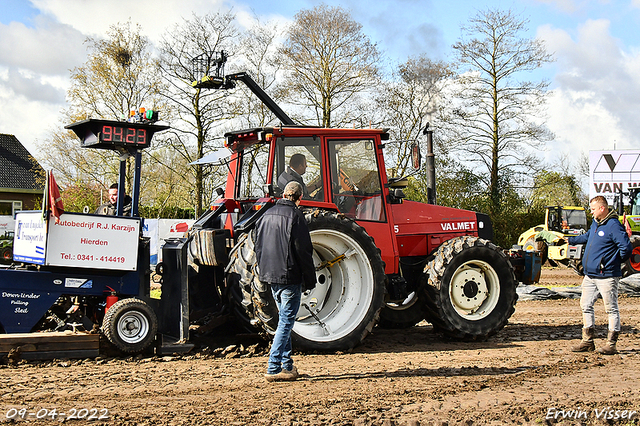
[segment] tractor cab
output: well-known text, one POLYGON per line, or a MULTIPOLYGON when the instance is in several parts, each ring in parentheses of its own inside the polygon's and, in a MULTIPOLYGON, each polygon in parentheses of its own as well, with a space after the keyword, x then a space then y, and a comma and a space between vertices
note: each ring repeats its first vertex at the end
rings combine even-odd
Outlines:
POLYGON ((380 174, 385 172, 379 142, 387 137, 387 132, 379 129, 354 130, 348 129, 323 129, 312 127, 283 127, 258 129, 230 133, 226 135, 227 146, 233 151, 229 166, 234 179, 228 181, 224 197, 251 202, 265 197, 280 198, 287 183, 294 179, 304 186, 302 206, 319 206, 338 211, 351 219, 382 222, 386 217, 382 179, 380 174))
POLYGON ((587 223, 586 212, 583 207, 569 206, 550 206, 546 208, 545 221, 547 225, 547 230, 561 233, 566 236, 577 235, 587 231, 587 223))

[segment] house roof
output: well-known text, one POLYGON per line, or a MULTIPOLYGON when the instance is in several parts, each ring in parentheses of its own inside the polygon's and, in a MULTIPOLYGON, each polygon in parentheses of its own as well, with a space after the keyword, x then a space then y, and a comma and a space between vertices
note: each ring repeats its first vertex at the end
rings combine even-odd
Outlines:
POLYGON ((14 135, 0 134, 0 190, 7 189, 43 190, 44 184, 44 170, 37 161, 30 154, 14 135))

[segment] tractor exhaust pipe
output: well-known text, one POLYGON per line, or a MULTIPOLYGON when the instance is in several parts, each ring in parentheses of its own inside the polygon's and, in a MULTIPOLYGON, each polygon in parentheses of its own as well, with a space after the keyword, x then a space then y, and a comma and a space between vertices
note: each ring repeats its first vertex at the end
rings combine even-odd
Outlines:
POLYGON ((426 158, 427 176, 427 203, 435 205, 436 203, 436 185, 435 162, 435 156, 433 148, 433 130, 428 129, 429 125, 428 122, 423 132, 427 137, 427 154, 426 158))

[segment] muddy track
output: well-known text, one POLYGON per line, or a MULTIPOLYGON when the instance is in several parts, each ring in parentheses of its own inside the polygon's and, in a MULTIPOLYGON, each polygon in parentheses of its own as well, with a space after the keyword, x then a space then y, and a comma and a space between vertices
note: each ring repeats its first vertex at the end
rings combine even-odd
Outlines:
MULTIPOLYGON (((375 329, 362 345, 347 353, 297 353, 294 360, 303 376, 297 382, 269 384, 262 378, 266 365, 265 348, 252 336, 240 336, 245 350, 232 347, 225 350, 230 338, 211 339, 196 353, 183 356, 119 358, 8 364, 0 364, 0 422, 7 422, 6 415, 22 408, 28 413, 44 409, 67 413, 83 408, 107 411, 109 419, 92 421, 66 420, 71 424, 176 425, 269 425, 409 425, 560 424, 639 424, 640 398, 640 298, 622 297, 620 303, 623 326, 619 344, 620 354, 608 357, 594 353, 576 354, 569 350, 580 338, 579 300, 518 301, 516 312, 505 329, 486 341, 465 343, 445 340, 426 323, 402 331, 375 329)), ((606 330, 604 310, 600 301, 596 309, 598 346, 602 343, 606 330)), ((555 271, 550 281, 576 282, 578 277, 555 271)), ((30 424, 56 424, 62 417, 37 420, 26 415, 30 424)))

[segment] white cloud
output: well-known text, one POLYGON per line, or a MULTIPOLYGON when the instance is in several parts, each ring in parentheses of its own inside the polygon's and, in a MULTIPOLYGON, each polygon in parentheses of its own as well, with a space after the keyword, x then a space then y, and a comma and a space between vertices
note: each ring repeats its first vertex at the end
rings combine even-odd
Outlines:
POLYGON ((0 133, 11 134, 15 135, 31 154, 38 158, 38 145, 43 143, 48 131, 60 128, 60 107, 52 107, 51 103, 28 99, 24 96, 18 95, 11 90, 0 85, 0 104, 2 108, 0 116, 0 133))
POLYGON ((127 22, 130 18, 133 23, 140 24, 145 35, 149 37, 151 41, 157 42, 165 31, 183 18, 189 19, 195 13, 202 15, 206 13, 228 10, 223 0, 165 0, 161 1, 153 0, 85 0, 80 3, 67 0, 31 0, 35 7, 46 13, 53 15, 59 22, 71 26, 84 34, 95 36, 104 36, 112 25, 127 22))
POLYGON ((65 94, 64 90, 58 89, 43 81, 39 76, 23 72, 10 68, 6 74, 6 78, 3 78, 2 84, 8 89, 14 92, 15 95, 24 97, 30 100, 52 104, 62 104, 65 100, 65 94))
POLYGON ((85 48, 83 44, 85 37, 78 31, 69 26, 60 24, 40 15, 35 18, 35 27, 30 28, 19 22, 12 22, 7 25, 0 24, 0 64, 25 69, 44 74, 53 75, 68 74, 69 68, 81 64, 85 56, 85 48))
POLYGON ((554 52, 557 59, 557 73, 554 79, 554 95, 549 102, 549 127, 557 136, 550 154, 560 151, 576 156, 581 152, 586 153, 590 150, 609 149, 621 149, 637 148, 640 142, 637 121, 637 113, 640 109, 640 55, 638 51, 625 49, 622 43, 610 34, 610 23, 606 20, 588 20, 572 33, 546 25, 538 29, 538 36, 544 39, 550 51, 554 52))

